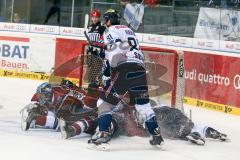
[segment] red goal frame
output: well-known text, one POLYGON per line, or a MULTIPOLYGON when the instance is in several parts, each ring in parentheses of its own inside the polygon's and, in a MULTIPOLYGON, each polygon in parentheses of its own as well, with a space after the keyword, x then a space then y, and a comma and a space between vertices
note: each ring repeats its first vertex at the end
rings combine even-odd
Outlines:
POLYGON ((158 47, 142 46, 141 45, 141 50, 144 51, 150 51, 159 52, 160 55, 162 52, 167 53, 173 54, 174 58, 174 62, 173 67, 174 68, 173 72, 172 87, 173 85, 172 89, 172 93, 171 104, 172 107, 176 107, 176 101, 177 95, 176 97, 177 91, 177 84, 178 70, 178 66, 179 56, 178 51, 171 49, 167 49, 158 47))

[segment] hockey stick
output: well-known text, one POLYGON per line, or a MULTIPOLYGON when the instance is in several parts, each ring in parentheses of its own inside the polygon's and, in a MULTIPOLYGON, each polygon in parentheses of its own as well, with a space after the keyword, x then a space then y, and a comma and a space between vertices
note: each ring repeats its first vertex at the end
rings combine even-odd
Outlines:
POLYGON ((89 20, 89 15, 87 14, 85 14, 85 18, 84 27, 84 35, 86 38, 90 45, 92 45, 92 44, 89 37, 87 33, 87 31, 89 20))
POLYGON ((85 19, 84 26, 85 32, 87 30, 89 21, 89 15, 87 14, 85 14, 85 19))
POLYGON ((113 87, 113 86, 119 75, 119 72, 117 72, 113 78, 112 77, 111 83, 107 90, 105 94, 105 95, 107 98, 110 93, 113 87))

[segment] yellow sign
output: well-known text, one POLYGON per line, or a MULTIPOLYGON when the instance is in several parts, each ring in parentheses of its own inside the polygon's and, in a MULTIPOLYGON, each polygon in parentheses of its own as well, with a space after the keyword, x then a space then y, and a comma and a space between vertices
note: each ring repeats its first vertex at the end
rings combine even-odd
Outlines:
POLYGON ((71 81, 76 84, 80 83, 79 82, 79 80, 75 78, 64 77, 54 76, 44 73, 27 72, 23 72, 10 70, 0 70, 0 77, 4 77, 17 78, 28 79, 37 80, 46 81, 57 82, 61 82, 62 79, 66 79, 71 81))
POLYGON ((184 99, 184 103, 188 104, 192 106, 208 109, 221 112, 230 114, 239 115, 240 115, 240 108, 233 106, 226 105, 212 102, 203 100, 196 99, 188 97, 185 97, 184 99))

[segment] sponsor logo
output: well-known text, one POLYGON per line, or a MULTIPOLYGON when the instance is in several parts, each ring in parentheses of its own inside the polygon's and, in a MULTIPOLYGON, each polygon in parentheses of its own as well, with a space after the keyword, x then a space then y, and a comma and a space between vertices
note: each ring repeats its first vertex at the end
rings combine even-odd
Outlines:
POLYGON ((238 90, 240 89, 240 75, 238 73, 236 76, 235 74, 234 81, 234 88, 238 90))
POLYGON ((6 68, 19 69, 28 69, 28 67, 27 63, 15 62, 13 62, 5 60, 1 60, 0 63, 0 67, 6 68))
POLYGON ((3 76, 5 76, 6 77, 14 75, 13 74, 13 72, 4 70, 3 73, 4 71, 3 76))
POLYGON ((9 30, 11 30, 15 28, 15 25, 11 24, 5 24, 3 28, 9 30))
POLYGON ((225 46, 226 49, 236 50, 240 50, 240 45, 238 44, 230 43, 226 43, 225 46))
POLYGON ((234 49, 234 47, 235 49, 234 44, 230 44, 228 43, 224 46, 229 49, 234 49))
POLYGON ((24 25, 18 24, 5 24, 3 27, 3 29, 8 30, 24 31, 28 30, 26 29, 28 28, 24 25))
POLYGON ((186 39, 179 39, 173 38, 172 41, 172 43, 176 44, 180 44, 185 45, 186 43, 186 39))
POLYGON ((148 40, 153 43, 153 42, 157 42, 161 43, 164 42, 164 37, 156 37, 148 36, 148 40))
POLYGON ((3 44, 1 45, 0 46, 0 53, 2 57, 18 58, 19 59, 27 59, 28 52, 30 47, 25 45, 13 45, 3 44))
POLYGON ((217 30, 221 29, 222 30, 230 30, 230 27, 227 25, 221 24, 213 20, 201 19, 200 20, 199 26, 209 28, 213 30, 213 29, 217 30))
POLYGON ((61 31, 64 33, 68 34, 72 34, 73 33, 73 29, 69 28, 71 29, 65 28, 61 31))
POLYGON ((231 113, 232 112, 232 108, 228 106, 224 106, 224 112, 227 113, 231 113))
POLYGON ((55 27, 47 26, 34 26, 33 28, 33 32, 44 33, 55 33, 56 32, 56 28, 55 27))
POLYGON ((179 77, 184 77, 184 66, 183 59, 180 59, 179 62, 179 77))
POLYGON ((188 97, 184 97, 185 101, 183 101, 187 104, 198 107, 208 109, 218 111, 220 112, 227 113, 236 115, 240 115, 240 108, 228 105, 217 103, 212 102, 208 101, 202 100, 197 99, 188 97))
POLYGON ((213 42, 201 41, 197 41, 197 46, 202 47, 206 47, 211 48, 215 45, 213 45, 214 43, 213 42))

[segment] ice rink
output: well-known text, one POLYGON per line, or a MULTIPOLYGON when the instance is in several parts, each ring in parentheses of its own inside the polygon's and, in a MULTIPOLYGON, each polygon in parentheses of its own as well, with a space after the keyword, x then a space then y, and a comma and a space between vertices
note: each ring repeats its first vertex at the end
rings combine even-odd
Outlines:
POLYGON ((19 111, 27 104, 30 102, 31 97, 35 91, 36 87, 43 82, 29 80, 6 78, 0 77, 0 154, 1 160, 42 160, 46 159, 69 160, 92 160, 90 159, 99 160, 115 159, 122 160, 132 159, 139 160, 222 160, 234 160, 239 159, 240 151, 240 117, 193 107, 185 106, 186 110, 192 109, 194 122, 197 122, 209 125, 227 134, 231 140, 231 142, 222 142, 211 140, 206 140, 205 146, 196 146, 186 141, 165 139, 165 144, 161 150, 151 147, 148 142, 149 138, 131 137, 120 137, 111 141, 111 148, 108 152, 88 150, 87 145, 87 141, 90 136, 79 137, 69 140, 62 140, 59 132, 55 132, 51 130, 30 130, 25 132, 20 129, 20 115, 19 111))

